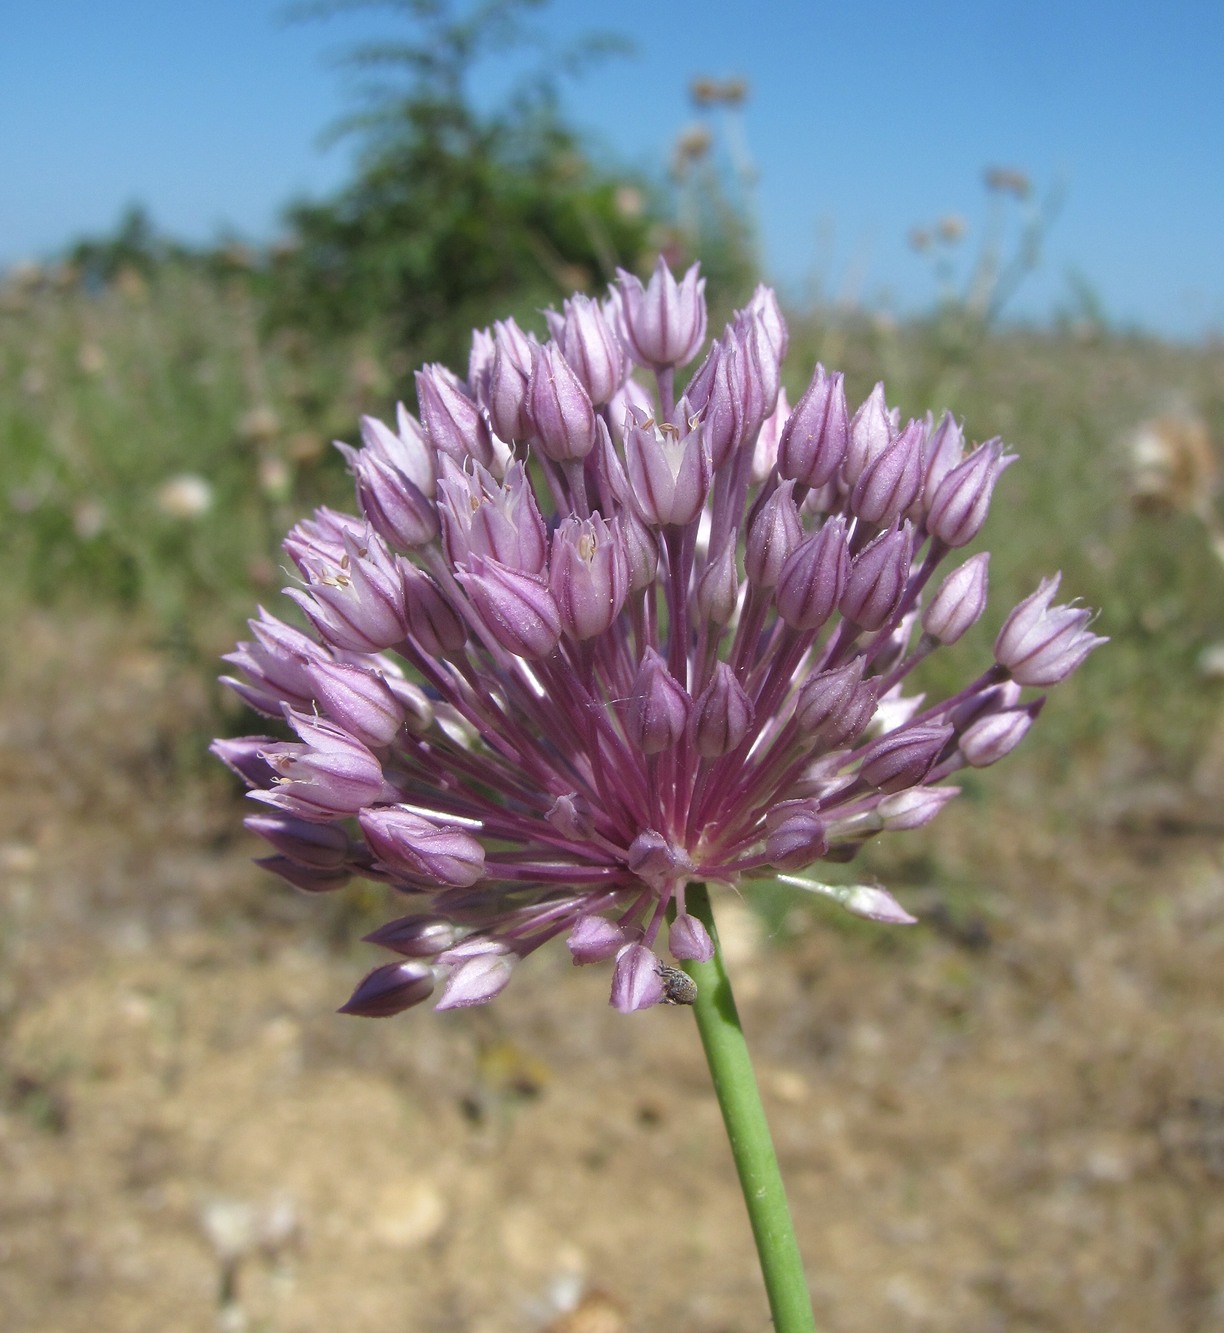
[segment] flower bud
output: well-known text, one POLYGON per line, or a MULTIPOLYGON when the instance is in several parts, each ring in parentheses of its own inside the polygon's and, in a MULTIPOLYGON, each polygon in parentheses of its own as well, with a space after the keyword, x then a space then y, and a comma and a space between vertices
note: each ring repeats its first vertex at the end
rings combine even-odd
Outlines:
POLYGON ((713 958, 715 950, 714 943, 701 921, 687 913, 678 913, 669 930, 668 943, 669 952, 678 960, 708 962, 713 958))
POLYGON ((871 394, 858 409, 851 420, 847 447, 842 466, 842 474, 847 484, 854 486, 867 464, 887 448, 895 433, 892 417, 886 403, 883 384, 878 382, 871 394))
POLYGON ((1069 605, 1050 606, 1061 579, 1060 574, 1041 582, 1037 591, 1018 605, 1007 618, 995 642, 994 652, 996 661, 1008 670, 1012 679, 1020 685, 1046 687, 1057 684, 1073 673, 1092 650, 1109 640, 1090 633, 1086 627, 1092 618, 1090 610, 1069 605))
POLYGON ((359 984, 348 1001, 337 1012, 369 1017, 384 1017, 398 1013, 427 999, 434 989, 434 976, 432 968, 428 964, 413 961, 389 963, 373 970, 359 984))
POLYGON ((1000 475, 1016 459, 1015 455, 1004 454, 1001 442, 992 441, 977 448, 965 461, 954 468, 943 478, 931 501, 926 521, 927 528, 932 536, 955 548, 965 545, 977 535, 986 519, 993 490, 1000 475))
POLYGON ((826 822, 820 815, 816 803, 801 800, 786 802, 770 811, 766 822, 767 832, 765 852, 769 864, 780 870, 795 870, 803 868, 824 855, 829 847, 826 822))
POLYGON ((798 630, 809 631, 820 628, 832 615, 845 589, 851 566, 845 522, 840 515, 824 523, 819 531, 804 540, 791 552, 780 572, 775 597, 778 613, 787 624, 798 630))
POLYGON ((867 462, 854 485, 849 502, 850 511, 863 521, 882 527, 890 526, 904 515, 922 489, 924 463, 922 449, 924 430, 921 423, 912 420, 885 448, 867 462))
POLYGON ((852 561, 844 592, 839 601, 839 609, 845 617, 863 630, 874 631, 886 624, 901 602, 909 578, 913 547, 913 528, 907 521, 898 528, 879 534, 852 561))
POLYGON ((458 652, 467 641, 467 628, 463 620, 443 594, 431 577, 413 566, 405 568, 405 602, 410 638, 429 656, 446 657, 458 652))
POLYGON ((963 454, 963 434, 960 427, 951 414, 946 412, 942 418, 939 425, 930 436, 926 445, 926 473, 923 484, 923 498, 928 508, 945 476, 962 462, 963 454))
POLYGON ((999 761, 1018 745, 1027 733, 1043 700, 1038 700, 1036 707, 1019 708, 989 714, 979 719, 966 729, 959 739, 959 749, 966 762, 974 768, 987 767, 999 761))
POLYGON ((635 361, 646 368, 660 370, 686 364, 696 353, 704 341, 706 330, 705 280, 698 277, 699 266, 690 267, 681 283, 677 284, 661 255, 646 289, 634 275, 618 269, 622 330, 626 347, 635 361))
POLYGON ((876 807, 876 813, 880 820, 882 829, 886 831, 901 831, 920 827, 930 822, 952 798, 960 794, 960 789, 955 787, 933 787, 919 786, 906 789, 884 797, 876 807))
POLYGON ((715 666, 711 681, 695 700, 689 726, 695 748, 703 759, 714 759, 728 753, 741 743, 751 728, 755 710, 750 698, 740 685, 730 665, 720 661, 715 666))
POLYGON ((625 726, 630 738, 644 754, 656 754, 677 744, 684 735, 692 702, 686 690, 670 673, 662 657, 654 649, 647 649, 636 677, 629 703, 625 726))
POLYGON ((493 431, 503 441, 524 441, 533 435, 533 424, 529 406, 529 387, 533 351, 537 350, 534 340, 520 330, 512 319, 498 328, 488 380, 486 402, 493 431))
POLYGON ((247 816, 243 822, 248 829, 265 839, 277 852, 301 865, 326 870, 336 870, 346 865, 350 851, 350 840, 343 825, 314 822, 277 812, 247 816))
POLYGON ((915 725, 901 728, 887 734, 870 746, 864 754, 860 771, 862 780, 886 793, 896 792, 919 783, 931 769, 954 734, 951 725, 915 725))
POLYGON ((955 643, 980 617, 987 603, 989 552, 983 552, 975 555, 945 577, 938 591, 922 614, 922 626, 925 633, 945 645, 955 643))
MULTIPOLYGON (((436 1011, 476 1006, 490 1001, 506 987, 513 973, 514 957, 502 946, 483 952, 475 953, 456 962, 444 987, 442 996, 435 1006, 436 1011)), ((447 961, 465 947, 461 944, 441 957, 438 961, 447 961)))
POLYGON ((346 886, 352 880, 352 872, 345 866, 329 868, 307 865, 283 854, 264 858, 256 858, 255 863, 262 869, 277 875, 299 891, 311 894, 333 892, 346 886))
POLYGON ((577 376, 594 407, 609 403, 625 380, 627 368, 624 350, 599 302, 582 295, 576 295, 563 304, 564 319, 549 313, 549 324, 555 341, 559 346, 567 362, 577 376))
POLYGON ((585 965, 606 960, 614 956, 627 943, 626 934, 623 928, 601 916, 589 915, 578 918, 566 941, 575 965, 585 965))
POLYGON ((438 826, 403 806, 385 806, 360 811, 358 820, 371 851, 382 868, 393 874, 405 874, 450 887, 467 887, 477 882, 484 874, 485 856, 483 846, 469 833, 455 826, 438 826))
POLYGON ((317 697, 328 717, 364 744, 373 748, 389 745, 403 726, 405 714, 403 708, 382 677, 376 673, 357 666, 338 663, 314 665, 309 671, 317 697))
POLYGON ((702 617, 719 626, 730 624, 738 601, 739 585, 736 564, 736 544, 733 533, 720 553, 703 571, 698 582, 696 595, 698 611, 702 617))
POLYGON ((659 959, 642 943, 631 943, 623 946, 616 956, 610 999, 610 1004, 625 1014, 661 1003, 664 997, 664 988, 659 972, 659 959))
POLYGON ((473 556, 468 571, 456 573, 456 578, 467 593, 473 607, 491 637, 506 651, 530 660, 546 657, 555 649, 560 639, 562 626, 558 608, 546 585, 539 578, 504 567, 499 562, 473 556))
POLYGON ((750 518, 745 553, 745 571, 749 580, 758 588, 771 588, 776 586, 786 561, 802 540, 803 532, 793 499, 794 481, 786 481, 776 488, 750 518))
POLYGON ((542 348, 534 348, 529 389, 529 408, 535 435, 545 456, 557 462, 584 458, 593 448, 598 437, 595 416, 591 401, 581 383, 555 343, 550 342, 542 348))
POLYGON ((841 466, 848 447, 850 427, 842 373, 827 375, 822 365, 818 365, 808 388, 799 400, 782 430, 778 451, 778 468, 781 475, 813 489, 819 488, 834 477, 841 466))
POLYGON ((462 937, 462 930, 444 916, 421 913, 393 920, 364 936, 363 940, 412 958, 432 958, 457 944, 462 937))
POLYGON ((479 406, 468 394, 463 384, 443 366, 434 363, 415 373, 421 420, 427 434, 435 449, 448 456, 461 468, 470 457, 488 469, 494 461, 491 437, 479 406))

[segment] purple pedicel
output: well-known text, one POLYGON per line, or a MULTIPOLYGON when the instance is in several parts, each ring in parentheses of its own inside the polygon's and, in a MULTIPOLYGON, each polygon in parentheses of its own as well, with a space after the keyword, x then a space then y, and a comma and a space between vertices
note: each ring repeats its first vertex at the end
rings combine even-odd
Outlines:
POLYGON ((285 547, 302 578, 291 594, 314 627, 310 635, 263 611, 228 661, 236 694, 296 734, 218 740, 213 748, 264 806, 247 824, 273 851, 260 864, 309 894, 339 889, 355 874, 381 882, 401 905, 368 940, 398 956, 359 983, 343 1012, 382 1017, 433 998, 440 1009, 486 1004, 506 986, 519 960, 550 940, 565 941, 575 962, 609 968, 612 1004, 624 1013, 691 998, 690 986, 666 960, 708 960, 714 943, 684 902, 690 882, 738 886, 781 877, 880 923, 913 920, 881 886, 822 884, 819 862, 848 860, 872 836, 926 825, 954 795, 953 773, 994 763, 1024 739, 1043 702, 1025 691, 1060 683, 1103 640, 1089 631, 1089 610, 1052 603, 1059 581, 1047 580, 1003 621, 992 664, 951 698, 921 704, 901 692, 917 662, 962 637, 985 612, 987 553, 949 559, 982 528, 995 486, 1012 459, 997 440, 973 448, 951 416, 903 423, 879 384, 851 415, 841 374, 819 367, 792 410, 780 385, 787 330, 773 293, 761 287, 725 328, 676 402, 674 372, 701 354, 707 320, 703 281, 694 267, 678 281, 661 261, 646 284, 626 274, 602 301, 577 295, 546 316, 551 339, 540 343, 508 319, 474 335, 466 380, 436 364, 417 374, 419 420, 401 407, 394 428, 364 417, 359 448, 344 446, 362 516, 321 509, 292 529, 285 547))

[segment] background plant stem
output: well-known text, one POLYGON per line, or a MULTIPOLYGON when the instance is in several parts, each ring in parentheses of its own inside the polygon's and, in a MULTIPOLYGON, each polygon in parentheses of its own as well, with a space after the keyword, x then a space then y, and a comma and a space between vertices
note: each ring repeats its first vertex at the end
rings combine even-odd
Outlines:
POLYGON ((724 1120, 757 1247, 776 1333, 815 1333, 816 1328, 801 1257, 767 1121, 718 940, 707 887, 701 884, 686 888, 685 908, 705 925, 715 943, 715 955, 709 963, 686 962, 685 969, 699 987, 693 1009, 724 1120))

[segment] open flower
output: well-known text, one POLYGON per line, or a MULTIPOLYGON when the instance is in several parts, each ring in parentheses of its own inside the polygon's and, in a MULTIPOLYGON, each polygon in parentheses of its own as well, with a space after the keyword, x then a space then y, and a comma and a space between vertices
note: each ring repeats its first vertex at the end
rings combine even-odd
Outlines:
POLYGON ((268 867, 309 892, 332 888, 356 874, 388 883, 415 908, 370 937, 401 958, 368 974, 343 1009, 375 1017, 408 1008, 440 988, 439 1008, 482 1004, 502 990, 519 960, 554 937, 566 938, 575 963, 610 966, 612 1002, 623 1011, 685 1001, 686 990, 662 958, 705 959, 714 946, 685 906, 686 886, 784 879, 830 895, 852 912, 889 923, 913 919, 879 886, 829 887, 799 872, 824 858, 847 860, 870 836, 927 823, 957 791, 944 781, 961 769, 994 763, 1022 739, 1041 708, 1023 689, 1058 684, 1099 644, 1086 609, 1051 605, 1058 579, 1048 580, 1007 618, 984 673, 948 699, 924 706, 900 691, 914 665, 970 628, 987 603, 985 553, 933 575, 981 529, 995 485, 1012 459, 995 440, 968 451, 953 419, 901 422, 879 386, 851 412, 841 375, 819 368, 792 411, 778 388, 787 330, 771 293, 759 289, 674 402, 673 369, 698 351, 707 324, 703 284, 692 269, 680 283, 661 266, 646 287, 626 274, 603 308, 579 297, 549 315, 550 341, 538 346, 509 323, 475 337, 468 382, 437 366, 418 376, 422 424, 401 409, 395 431, 366 419, 361 450, 347 448, 362 519, 325 510, 297 527, 285 543, 304 581, 291 592, 316 631, 312 638, 263 613, 231 661, 238 694, 268 716, 284 715, 299 739, 220 741, 215 748, 272 811, 247 821, 275 850, 268 867))

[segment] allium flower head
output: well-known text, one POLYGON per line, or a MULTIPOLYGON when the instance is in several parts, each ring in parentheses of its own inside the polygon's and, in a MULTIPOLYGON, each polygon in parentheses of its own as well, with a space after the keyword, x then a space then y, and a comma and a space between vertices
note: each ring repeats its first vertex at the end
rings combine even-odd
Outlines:
POLYGON ((475 336, 467 381, 436 365, 417 375, 421 422, 401 408, 395 429, 364 419, 361 448, 346 448, 362 518, 322 509, 285 540, 302 582, 290 591, 315 633, 302 633, 263 610, 229 661, 239 674, 227 681, 245 702, 297 735, 221 741, 214 747, 268 811, 246 822, 275 852, 262 863, 304 891, 330 891, 357 874, 403 894, 405 911, 369 938, 398 956, 363 979, 343 1010, 380 1017, 440 993, 440 1009, 485 1003, 505 986, 519 960, 555 936, 565 938, 575 963, 610 965, 612 1002, 624 1012, 692 996, 666 959, 707 960, 714 945, 685 905, 686 886, 780 879, 831 895, 851 912, 891 923, 913 919, 879 886, 829 887, 803 871, 822 859, 848 860, 869 837, 926 824, 956 792, 948 777, 995 762, 1022 740, 1041 708, 1023 689, 1058 684, 1099 644, 1086 609, 1053 605, 1055 577, 1007 617, 986 671, 950 698, 932 703, 902 695, 903 681, 922 658, 961 637, 986 608, 986 553, 935 571, 982 528, 995 484, 1012 459, 995 440, 968 451, 953 419, 901 422, 880 386, 852 410, 840 375, 819 367, 792 411, 779 384, 787 331, 773 294, 761 288, 716 341, 677 402, 672 376, 705 340, 704 285, 693 268, 680 282, 661 264, 647 286, 625 274, 603 306, 578 296, 548 317, 551 340, 539 345, 510 322, 475 336))

